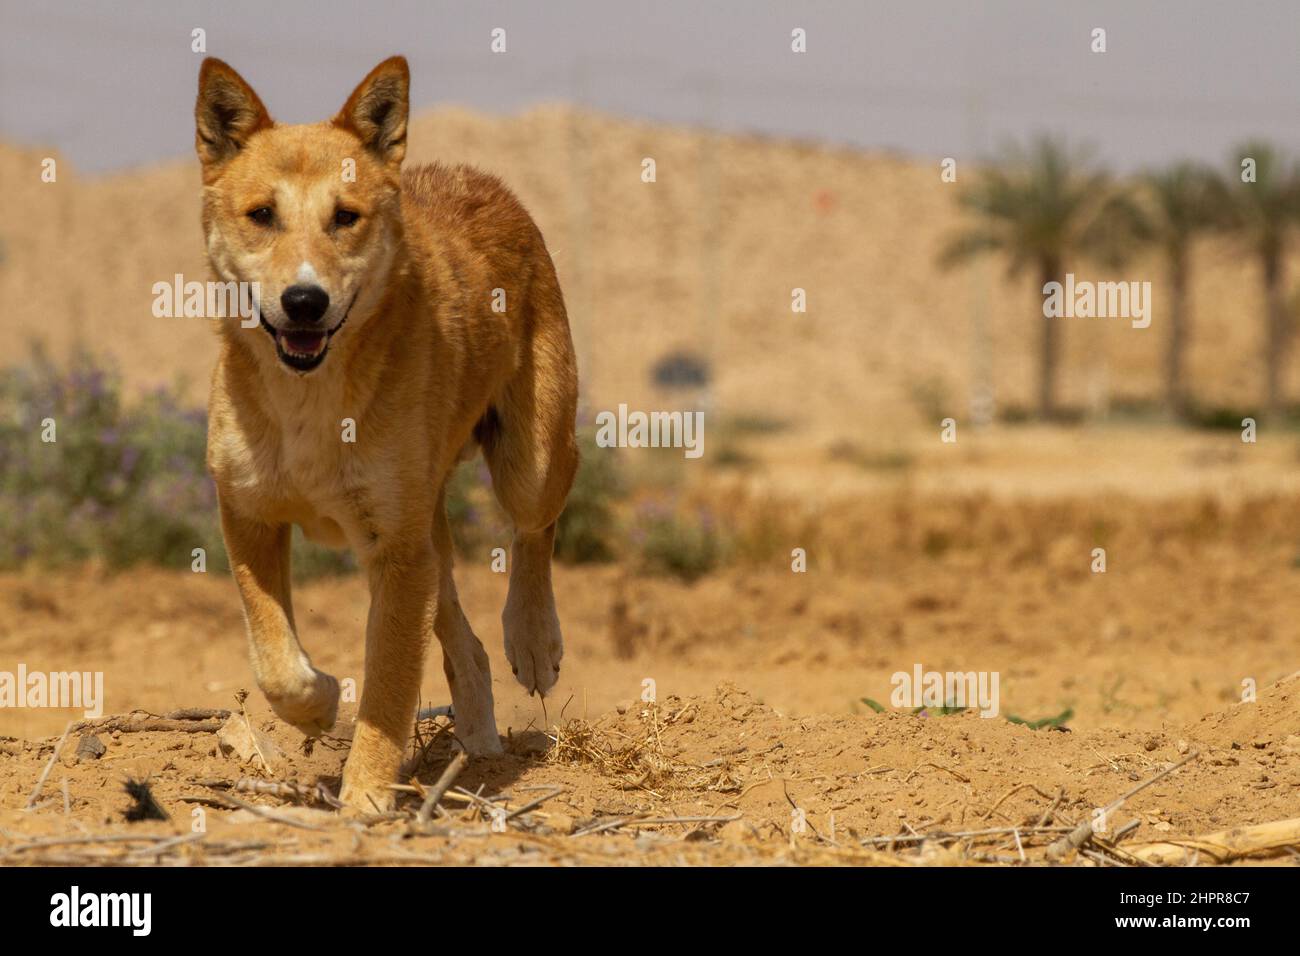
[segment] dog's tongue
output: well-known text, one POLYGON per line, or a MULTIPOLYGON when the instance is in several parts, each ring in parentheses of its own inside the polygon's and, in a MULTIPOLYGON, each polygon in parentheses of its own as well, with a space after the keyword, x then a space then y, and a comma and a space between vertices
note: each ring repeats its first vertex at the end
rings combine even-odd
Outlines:
POLYGON ((325 334, 317 332, 282 332, 281 337, 286 349, 291 352, 304 355, 314 355, 324 344, 325 334))

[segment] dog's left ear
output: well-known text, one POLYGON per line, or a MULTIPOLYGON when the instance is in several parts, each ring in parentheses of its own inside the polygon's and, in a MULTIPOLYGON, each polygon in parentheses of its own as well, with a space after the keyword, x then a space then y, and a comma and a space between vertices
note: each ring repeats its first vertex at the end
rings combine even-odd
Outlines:
POLYGON ((333 121, 334 125, 354 133, 368 149, 384 162, 394 167, 400 166, 405 154, 409 105, 409 69, 405 57, 395 55, 376 66, 356 88, 333 121))

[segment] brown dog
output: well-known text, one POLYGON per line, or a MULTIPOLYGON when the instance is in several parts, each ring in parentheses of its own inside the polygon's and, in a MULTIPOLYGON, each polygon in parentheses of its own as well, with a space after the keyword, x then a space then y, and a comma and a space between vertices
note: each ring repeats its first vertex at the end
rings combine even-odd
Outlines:
POLYGON ((515 526, 503 623, 507 657, 524 688, 545 694, 556 682, 563 646, 549 573, 556 524, 576 469, 576 366, 562 295, 542 235, 519 202, 498 179, 470 168, 433 165, 404 172, 410 73, 403 57, 382 62, 361 82, 333 121, 314 125, 277 126, 249 85, 225 63, 209 57, 200 68, 195 137, 204 181, 202 218, 210 264, 220 280, 255 283, 260 326, 223 323, 209 406, 208 464, 217 486, 224 538, 247 618, 254 675, 277 715, 313 736, 334 725, 339 683, 313 667, 298 641, 290 596, 290 530, 297 523, 313 540, 354 549, 368 577, 371 597, 366 637, 364 686, 341 795, 346 806, 364 811, 391 807, 393 784, 412 726, 429 634, 440 639, 459 740, 470 754, 500 753, 487 656, 460 609, 452 576, 452 547, 444 502, 446 479, 461 456, 481 446, 496 494, 515 526))

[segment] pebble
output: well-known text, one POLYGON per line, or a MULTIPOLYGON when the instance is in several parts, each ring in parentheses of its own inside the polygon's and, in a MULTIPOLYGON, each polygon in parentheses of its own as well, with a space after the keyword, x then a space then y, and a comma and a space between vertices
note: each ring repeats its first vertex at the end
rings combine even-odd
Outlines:
POLYGON ((78 762, 85 760, 98 760, 106 751, 106 747, 100 738, 93 734, 85 734, 79 740, 76 752, 76 758, 78 762))

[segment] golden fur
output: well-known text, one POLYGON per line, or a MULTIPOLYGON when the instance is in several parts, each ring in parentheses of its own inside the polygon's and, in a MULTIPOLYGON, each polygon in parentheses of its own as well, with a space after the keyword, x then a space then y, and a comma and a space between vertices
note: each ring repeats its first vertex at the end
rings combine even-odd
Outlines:
POLYGON ((451 574, 452 550, 444 503, 444 483, 463 451, 479 443, 490 469, 495 492, 514 524, 509 593, 503 615, 507 657, 524 687, 544 694, 556 681, 563 647, 549 577, 555 526, 576 469, 576 367, 563 299, 542 235, 520 203, 498 179, 470 168, 435 165, 404 171, 408 76, 406 60, 394 56, 371 71, 330 123, 277 126, 247 83, 225 63, 210 58, 201 66, 195 141, 203 169, 203 222, 211 266, 220 279, 260 283, 263 329, 224 322, 209 406, 208 464, 217 485, 223 532, 248 622, 253 670, 276 714, 313 736, 335 723, 339 683, 313 667, 298 641, 290 596, 289 541, 293 523, 314 539, 355 550, 371 590, 362 697, 340 797, 361 812, 387 808, 415 712, 428 637, 437 634, 452 695, 457 737, 471 754, 500 753, 487 658, 459 607, 451 574), (306 279, 329 295, 324 356, 310 372, 290 367, 280 350, 293 323, 277 303, 285 289, 306 279), (360 215, 352 225, 339 225, 339 210, 360 215), (350 419, 355 441, 343 440, 350 419))

